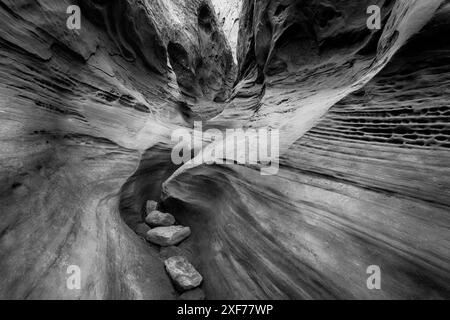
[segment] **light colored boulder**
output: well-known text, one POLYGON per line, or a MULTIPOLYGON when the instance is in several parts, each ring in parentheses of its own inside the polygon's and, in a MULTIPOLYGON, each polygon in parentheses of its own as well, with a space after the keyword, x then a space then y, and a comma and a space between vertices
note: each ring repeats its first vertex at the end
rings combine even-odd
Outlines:
POLYGON ((190 227, 176 226, 171 226, 169 227, 158 227, 151 230, 147 232, 146 239, 150 242, 162 246, 173 246, 178 244, 190 236, 191 232, 190 227))
POLYGON ((182 256, 176 256, 170 258, 165 261, 165 266, 167 271, 174 283, 176 288, 181 291, 186 291, 191 290, 196 288, 200 285, 203 280, 202 276, 186 258, 182 256))
POLYGON ((158 204, 156 201, 150 200, 148 202, 147 200, 146 207, 146 213, 148 214, 156 210, 157 210, 158 204))
POLYGON ((149 226, 154 227, 170 226, 174 224, 175 223, 175 219, 171 214, 158 211, 151 211, 147 216, 145 220, 145 221, 149 226))

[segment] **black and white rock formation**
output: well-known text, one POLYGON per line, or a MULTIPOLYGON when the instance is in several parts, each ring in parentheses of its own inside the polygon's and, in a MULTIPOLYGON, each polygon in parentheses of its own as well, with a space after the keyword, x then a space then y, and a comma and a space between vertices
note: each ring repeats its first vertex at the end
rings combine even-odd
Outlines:
MULTIPOLYGON (((104 0, 1 0, 0 11, 0 299, 179 299, 170 276, 178 278, 170 253, 165 265, 158 246, 149 245, 138 235, 148 234, 164 245, 179 245, 179 249, 189 253, 189 262, 201 271, 184 289, 197 287, 202 278, 202 289, 207 299, 450 299, 450 37, 450 2, 446 0, 407 1, 403 0, 242 0, 235 65, 232 52, 236 11, 219 11, 240 1, 224 1, 216 14, 212 0, 104 0), (262 176, 258 167, 234 164, 225 165, 175 164, 171 159, 173 131, 192 128, 201 119, 205 128, 269 128, 280 130, 280 167, 277 175, 262 176), (181 226, 144 230, 148 199, 160 200, 149 207, 172 214, 181 226), (381 29, 371 31, 367 26, 367 7, 377 5, 381 11, 381 29), (382 273, 381 291, 367 288, 368 267, 378 265, 382 273), (79 5, 81 12, 81 30, 67 29, 68 6, 79 5), (71 265, 81 272, 81 288, 73 291, 65 285, 71 265), (224 29, 217 17, 226 18, 224 29), (167 229, 178 231, 167 236, 167 229)), ((209 141, 204 146, 220 147, 223 141, 209 141)), ((233 164, 240 155, 227 155, 233 164)), ((202 156, 198 147, 193 153, 202 156)))
POLYGON ((167 227, 159 227, 152 229, 148 231, 146 237, 147 241, 160 246, 166 247, 178 245, 180 243, 191 235, 191 231, 189 227, 177 226, 171 226, 167 227))
MULTIPOLYGON (((177 289, 183 292, 195 289, 202 283, 203 279, 201 275, 185 257, 181 256, 176 256, 168 259, 164 262, 167 271, 174 283, 177 289)), ((200 298, 199 292, 194 294, 200 298)), ((190 295, 194 295, 192 292, 190 295)), ((186 295, 183 297, 186 298, 186 295)))
POLYGON ((175 219, 171 214, 158 211, 151 211, 147 216, 145 220, 147 224, 151 227, 163 227, 170 226, 174 225, 175 221, 175 219))

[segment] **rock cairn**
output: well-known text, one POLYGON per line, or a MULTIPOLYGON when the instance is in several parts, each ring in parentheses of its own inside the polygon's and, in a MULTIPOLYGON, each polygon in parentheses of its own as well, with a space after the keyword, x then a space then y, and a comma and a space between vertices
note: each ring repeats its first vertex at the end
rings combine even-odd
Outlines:
POLYGON ((153 200, 146 203, 146 212, 145 223, 142 223, 137 226, 135 232, 149 242, 161 248, 160 256, 164 261, 165 268, 175 287, 180 293, 180 300, 205 300, 205 293, 199 288, 202 283, 203 279, 201 275, 189 261, 182 249, 176 247, 191 235, 191 228, 175 224, 176 220, 173 215, 157 210, 159 204, 153 200))

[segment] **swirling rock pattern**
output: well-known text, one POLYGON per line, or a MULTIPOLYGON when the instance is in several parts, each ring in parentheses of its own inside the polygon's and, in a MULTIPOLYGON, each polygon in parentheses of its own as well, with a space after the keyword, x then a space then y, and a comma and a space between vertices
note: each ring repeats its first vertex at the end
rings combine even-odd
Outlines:
POLYGON ((231 55, 224 37, 214 20, 210 35, 199 37, 198 12, 200 5, 213 7, 209 2, 191 1, 185 4, 178 1, 158 1, 150 3, 139 1, 80 1, 83 27, 77 31, 68 30, 66 26, 68 1, 0 1, 0 129, 1 207, 0 238, 0 298, 135 299, 171 299, 177 296, 155 248, 147 246, 124 222, 119 211, 120 190, 139 165, 142 153, 157 142, 170 141, 171 128, 184 123, 190 116, 189 101, 207 99, 213 107, 216 95, 227 95, 231 55), (70 290, 66 287, 67 269, 70 264, 81 268, 82 290, 70 290), (193 78, 191 96, 184 99, 183 77, 173 65, 182 62, 193 78), (167 48, 174 43, 188 53, 189 61, 179 61, 167 48))
POLYGON ((350 18, 350 8, 336 8, 319 1, 302 2, 304 15, 286 9, 297 4, 285 2, 277 7, 274 2, 244 2, 248 22, 241 23, 241 32, 239 73, 241 80, 236 87, 233 101, 214 121, 231 125, 241 121, 251 126, 263 122, 283 128, 297 125, 300 130, 286 130, 287 135, 312 127, 286 151, 283 157, 280 173, 274 178, 260 177, 257 171, 241 167, 199 167, 185 171, 166 186, 166 204, 182 223, 192 226, 204 277, 207 296, 211 298, 337 299, 429 299, 449 297, 449 164, 447 104, 450 96, 448 91, 449 41, 445 35, 448 29, 449 2, 436 3, 435 9, 421 29, 416 27, 404 28, 396 16, 414 9, 406 6, 406 2, 384 2, 385 21, 398 21, 397 30, 418 31, 402 44, 394 45, 402 37, 386 29, 370 34, 362 25, 337 22, 350 18), (383 274, 382 290, 368 290, 366 269, 372 265, 380 266, 383 274), (297 124, 286 118, 311 104, 316 108, 332 106, 322 118, 315 118, 314 112, 302 112, 297 124), (331 21, 305 22, 302 18, 318 19, 321 6, 332 12, 331 21), (274 12, 288 17, 288 21, 300 21, 291 33, 287 23, 274 23, 274 12), (329 105, 328 98, 335 99, 342 88, 346 93, 341 100, 329 105), (267 31, 258 31, 266 25, 260 22, 255 26, 251 22, 267 21, 267 31), (277 29, 279 36, 269 36, 272 28, 277 29), (298 24, 308 27, 308 32, 302 33, 298 24), (350 26, 350 30, 337 28, 336 24, 350 26), (281 47, 273 40, 284 38, 281 47), (211 286, 212 278, 221 286, 211 286))
POLYGON ((180 224, 191 227, 192 236, 182 245, 203 277, 203 289, 208 299, 284 299, 359 299, 450 298, 450 139, 450 67, 450 1, 413 1, 243 0, 236 65, 211 1, 134 1, 80 1, 83 27, 77 31, 66 29, 67 7, 73 3, 63 0, 16 1, 0 0, 0 212, 0 298, 77 299, 175 299, 177 295, 156 248, 148 244, 133 231, 143 221, 147 199, 162 200, 160 210, 172 213, 180 224), (204 119, 212 127, 280 128, 282 156, 279 175, 264 178, 256 169, 239 165, 180 167, 171 163, 171 132, 178 127, 189 128, 196 119, 204 119), (375 4, 382 9, 382 30, 367 30, 367 6, 375 4), (373 264, 382 269, 382 290, 368 290, 366 269, 373 264), (69 290, 66 285, 68 265, 78 265, 82 273, 81 290, 69 290))

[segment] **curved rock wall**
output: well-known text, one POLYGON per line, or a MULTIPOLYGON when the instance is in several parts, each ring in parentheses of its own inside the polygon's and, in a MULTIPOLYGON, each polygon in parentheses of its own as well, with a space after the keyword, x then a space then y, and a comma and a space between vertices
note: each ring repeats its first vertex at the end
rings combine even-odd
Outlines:
POLYGON ((169 142, 172 128, 189 121, 192 113, 187 105, 193 98, 210 100, 229 91, 230 65, 231 54, 216 21, 212 20, 211 34, 200 33, 197 16, 201 6, 212 5, 207 1, 92 1, 81 1, 81 30, 70 30, 66 27, 67 9, 71 1, 2 1, 0 8, 0 129, 1 207, 0 238, 0 297, 4 298, 163 299, 175 298, 175 292, 156 252, 136 236, 124 223, 119 212, 120 188, 138 167, 143 151, 157 143, 169 142), (67 268, 71 265, 79 266, 82 273, 82 290, 68 290, 66 286, 67 268), (196 91, 189 91, 190 98, 183 97, 183 72, 190 72, 195 79, 192 83, 196 91), (188 61, 180 61, 178 56, 170 56, 169 44, 178 44, 187 54, 188 61), (169 57, 173 65, 186 62, 181 73, 170 68, 169 57))
POLYGON ((244 0, 242 6, 236 71, 228 44, 209 0, 103 1, 80 1, 83 22, 80 30, 66 29, 67 7, 73 3, 61 0, 5 1, 0 1, 0 214, 0 298, 77 299, 173 299, 177 297, 155 247, 148 245, 131 230, 141 221, 145 200, 162 198, 162 208, 172 213, 182 225, 190 226, 193 232, 188 244, 195 266, 203 276, 207 299, 283 299, 358 298, 362 299, 449 298, 449 226, 450 164, 449 119, 450 44, 448 38, 450 3, 442 0, 412 1, 244 0), (257 169, 244 166, 175 166, 170 159, 172 131, 178 128, 191 128, 194 120, 211 118, 204 127, 280 128, 282 158, 278 175, 262 177, 257 169), (382 269, 382 290, 368 290, 366 269, 373 264, 382 269), (368 30, 366 7, 377 4, 382 10, 382 29, 368 30), (82 290, 68 290, 66 283, 69 265, 78 265, 82 273, 82 290))
POLYGON ((231 102, 213 122, 226 126, 279 127, 286 148, 277 177, 261 177, 258 171, 240 166, 188 166, 165 184, 165 203, 185 224, 193 226, 208 298, 318 299, 322 298, 355 299, 441 299, 450 297, 449 284, 448 226, 450 169, 448 100, 450 42, 448 36, 449 1, 438 1, 421 8, 426 3, 401 1, 380 1, 385 28, 379 31, 369 31, 365 25, 367 2, 333 4, 323 1, 245 1, 240 34, 239 53, 239 80, 231 102), (382 290, 368 290, 366 283, 368 266, 380 266, 383 275, 382 290), (288 145, 289 136, 297 141, 288 145))

